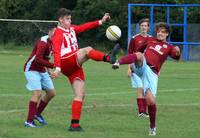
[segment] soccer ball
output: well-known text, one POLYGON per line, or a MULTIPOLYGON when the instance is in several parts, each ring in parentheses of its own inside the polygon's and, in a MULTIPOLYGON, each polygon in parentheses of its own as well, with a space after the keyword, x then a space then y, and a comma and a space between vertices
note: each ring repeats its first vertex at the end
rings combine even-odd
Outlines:
POLYGON ((117 41, 121 36, 121 30, 118 26, 114 25, 110 26, 109 26, 106 31, 106 35, 109 40, 113 41, 117 41))

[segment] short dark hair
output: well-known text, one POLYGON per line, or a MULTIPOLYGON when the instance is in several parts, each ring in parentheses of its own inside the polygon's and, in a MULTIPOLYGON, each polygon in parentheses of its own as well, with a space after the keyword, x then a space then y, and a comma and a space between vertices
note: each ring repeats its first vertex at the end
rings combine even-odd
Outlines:
POLYGON ((51 24, 47 26, 47 30, 50 31, 57 27, 57 25, 53 24, 51 24))
POLYGON ((139 21, 139 25, 140 25, 144 22, 147 22, 148 23, 148 27, 150 22, 148 18, 144 18, 139 21))
POLYGON ((156 32, 157 32, 159 28, 163 28, 166 29, 167 33, 170 35, 172 30, 171 29, 169 25, 167 23, 163 22, 159 22, 157 23, 155 29, 156 27, 156 32))
POLYGON ((59 19, 60 18, 66 16, 72 15, 71 14, 71 10, 64 8, 60 8, 57 12, 56 17, 58 21, 59 19))

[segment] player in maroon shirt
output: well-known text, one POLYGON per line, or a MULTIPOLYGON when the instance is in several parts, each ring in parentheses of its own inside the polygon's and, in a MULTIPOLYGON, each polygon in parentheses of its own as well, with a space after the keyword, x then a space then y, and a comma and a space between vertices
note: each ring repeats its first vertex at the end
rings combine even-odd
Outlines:
POLYGON ((172 45, 166 42, 167 37, 170 35, 170 26, 165 23, 161 22, 157 24, 156 25, 156 38, 152 38, 147 41, 147 43, 138 48, 138 52, 131 54, 125 56, 121 58, 114 64, 113 65, 113 69, 115 69, 119 68, 119 65, 128 64, 134 63, 131 67, 138 76, 142 79, 143 83, 144 92, 146 97, 148 107, 148 111, 150 120, 150 124, 149 135, 152 136, 156 135, 156 103, 155 99, 157 91, 158 77, 161 67, 167 58, 169 56, 175 60, 179 60, 180 56, 180 51, 179 47, 175 46, 172 45), (140 52, 144 52, 144 56, 142 53, 140 52))
POLYGON ((52 44, 51 40, 53 32, 54 32, 55 28, 51 26, 49 30, 48 35, 41 37, 36 43, 32 52, 24 66, 24 70, 25 76, 28 82, 26 86, 29 91, 32 91, 32 96, 29 102, 29 108, 28 112, 27 121, 25 122, 25 126, 28 127, 37 127, 37 126, 34 121, 35 118, 40 124, 45 125, 47 124, 43 117, 42 118, 41 114, 49 102, 55 95, 55 91, 53 83, 49 73, 48 72, 48 68, 53 68, 54 64, 49 62, 50 57, 52 53, 52 44), (46 93, 46 94, 42 96, 42 91, 43 89, 46 93))
MULTIPOLYGON (((146 101, 146 97, 145 99, 144 93, 142 81, 139 76, 135 73, 134 74, 134 70, 131 70, 131 66, 129 63, 128 68, 127 74, 131 79, 131 83, 133 88, 136 88, 137 93, 137 97, 138 113, 138 117, 149 117, 149 116, 146 112, 147 106, 146 101)), ((153 37, 152 36, 148 34, 149 26, 149 20, 148 18, 144 18, 139 21, 139 23, 140 33, 133 36, 130 42, 128 50, 128 54, 133 54, 134 52, 138 52, 137 50, 138 48, 146 43, 149 37, 153 37)))

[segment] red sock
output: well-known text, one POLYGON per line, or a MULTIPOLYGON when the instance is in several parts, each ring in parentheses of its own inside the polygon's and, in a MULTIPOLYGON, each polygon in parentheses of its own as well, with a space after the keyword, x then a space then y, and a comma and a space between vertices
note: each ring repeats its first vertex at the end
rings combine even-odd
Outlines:
POLYGON ((138 108, 139 113, 146 113, 146 99, 144 98, 137 98, 137 102, 138 108))
MULTIPOLYGON (((92 59, 96 61, 103 61, 105 57, 105 53, 103 52, 92 49, 92 51, 91 49, 87 55, 90 59, 92 59)), ((108 60, 107 58, 106 60, 108 60)))
POLYGON ((130 54, 123 56, 120 60, 119 58, 119 63, 120 65, 124 64, 128 64, 135 63, 137 61, 137 57, 135 53, 131 54, 130 54))
POLYGON ((42 100, 41 99, 39 105, 37 109, 37 113, 35 114, 40 115, 41 114, 47 105, 49 103, 47 103, 42 100))
POLYGON ((74 100, 72 104, 72 116, 71 125, 72 127, 76 127, 79 126, 79 122, 81 114, 82 108, 82 101, 78 101, 74 100))
POLYGON ((149 115, 150 121, 150 128, 152 128, 156 127, 156 109, 157 111, 156 106, 155 104, 153 105, 149 105, 148 108, 149 115))
POLYGON ((37 102, 30 101, 29 104, 29 109, 28 113, 27 122, 32 122, 34 118, 35 113, 36 115, 37 106, 37 102))

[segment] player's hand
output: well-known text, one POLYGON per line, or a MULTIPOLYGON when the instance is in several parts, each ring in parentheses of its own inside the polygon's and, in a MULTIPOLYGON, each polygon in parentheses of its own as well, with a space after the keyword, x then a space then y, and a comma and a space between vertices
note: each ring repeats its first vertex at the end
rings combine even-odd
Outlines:
POLYGON ((101 20, 102 22, 103 23, 109 20, 110 18, 110 17, 109 13, 105 13, 105 14, 102 18, 101 20))
POLYGON ((52 74, 51 72, 51 77, 52 79, 56 79, 60 74, 60 71, 59 70, 55 70, 52 74))
POLYGON ((180 54, 180 48, 177 46, 175 46, 174 49, 179 56, 180 54))
POLYGON ((51 77, 51 74, 54 73, 50 70, 48 70, 48 73, 51 77))
POLYGON ((127 76, 130 77, 132 76, 132 71, 129 67, 127 71, 127 76))
POLYGON ((172 52, 172 57, 177 60, 179 60, 181 55, 180 48, 178 46, 174 46, 176 47, 173 47, 172 52))
POLYGON ((112 69, 115 69, 113 70, 118 69, 119 69, 119 63, 117 59, 116 61, 113 65, 112 63, 112 69))

